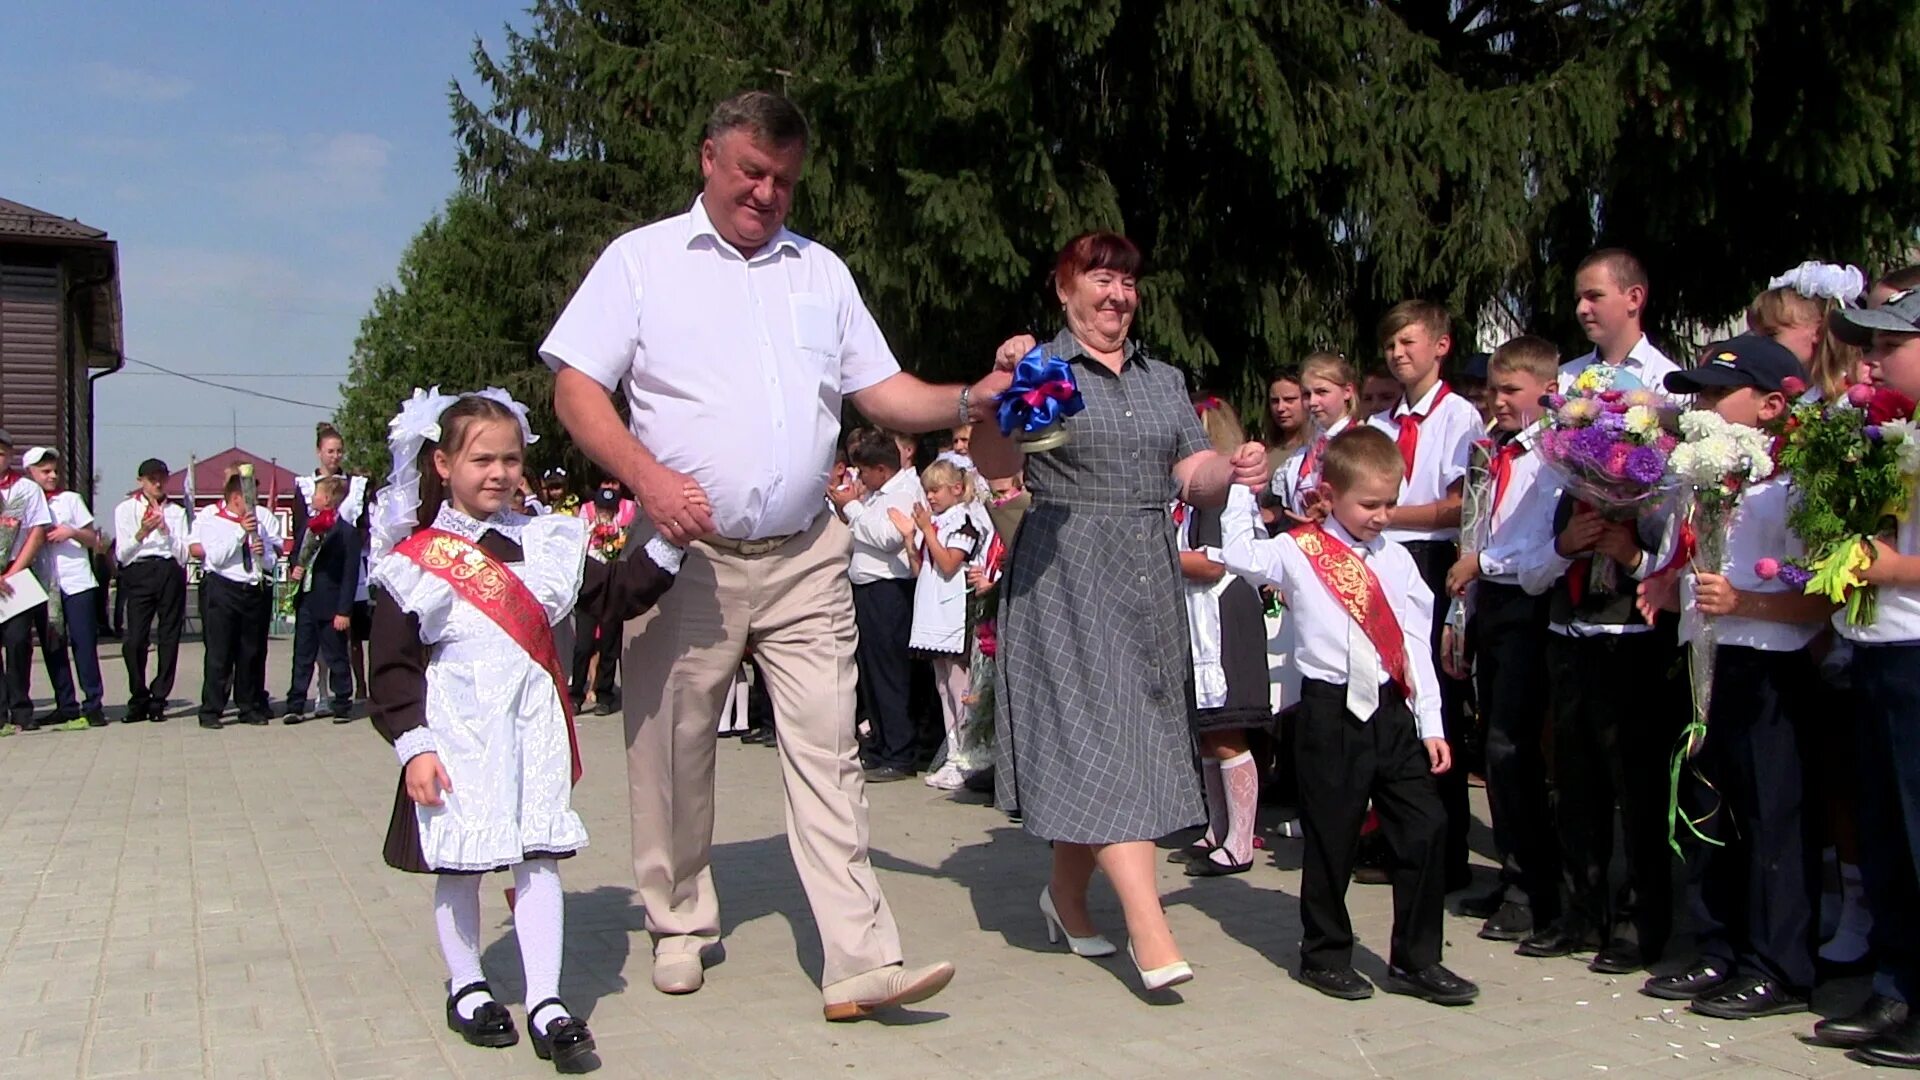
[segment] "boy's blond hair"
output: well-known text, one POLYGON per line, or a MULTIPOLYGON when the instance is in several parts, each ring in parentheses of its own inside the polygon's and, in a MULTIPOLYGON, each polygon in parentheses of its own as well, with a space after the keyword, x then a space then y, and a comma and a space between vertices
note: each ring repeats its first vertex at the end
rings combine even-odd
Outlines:
POLYGON ((1390 309, 1380 322, 1377 335, 1379 344, 1383 347, 1390 343, 1400 331, 1411 325, 1421 325, 1435 341, 1451 332, 1451 315, 1443 305, 1423 300, 1410 300, 1400 302, 1390 309))
POLYGON ((326 496, 329 508, 336 508, 340 506, 349 489, 349 483, 346 477, 339 475, 332 475, 316 480, 314 487, 316 496, 326 496))
POLYGON ((966 503, 974 501, 977 495, 976 486, 967 471, 951 461, 942 459, 937 459, 922 470, 921 475, 923 487, 959 486, 961 492, 960 502, 966 503))
POLYGON ((1396 442, 1372 426, 1358 426, 1347 430, 1330 440, 1320 462, 1322 480, 1337 492, 1342 492, 1363 478, 1386 477, 1400 478, 1404 471, 1404 464, 1396 442))
POLYGON ((1499 346, 1491 355, 1488 362, 1489 375, 1505 373, 1529 373, 1544 382, 1554 382, 1557 378, 1560 359, 1558 351, 1552 343, 1537 335, 1521 335, 1499 346))

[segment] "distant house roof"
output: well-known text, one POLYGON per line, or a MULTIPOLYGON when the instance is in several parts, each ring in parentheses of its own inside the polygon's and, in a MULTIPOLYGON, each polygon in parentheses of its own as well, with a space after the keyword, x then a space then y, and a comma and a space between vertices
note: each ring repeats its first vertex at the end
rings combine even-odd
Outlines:
POLYGON ((75 219, 66 218, 0 197, 0 238, 27 238, 60 241, 106 241, 106 231, 85 224, 75 219))
MULTIPOLYGON (((248 462, 254 466, 260 494, 263 499, 275 492, 279 499, 291 499, 295 489, 296 473, 257 455, 236 447, 224 451, 194 463, 194 485, 196 501, 216 500, 223 491, 229 469, 248 462)), ((168 498, 179 498, 185 495, 186 468, 181 468, 171 474, 166 483, 165 493, 168 498)))

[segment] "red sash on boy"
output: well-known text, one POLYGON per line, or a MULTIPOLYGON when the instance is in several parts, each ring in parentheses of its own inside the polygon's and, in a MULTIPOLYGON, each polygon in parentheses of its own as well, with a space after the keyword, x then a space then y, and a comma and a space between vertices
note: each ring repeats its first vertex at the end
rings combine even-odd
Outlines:
POLYGON ((1399 430, 1396 442, 1404 464, 1405 477, 1410 479, 1413 473, 1419 438, 1419 428, 1451 391, 1446 383, 1440 381, 1426 413, 1412 413, 1412 402, 1407 402, 1409 411, 1397 418, 1399 430))
POLYGON ((1351 548, 1315 522, 1302 525, 1288 531, 1320 581, 1356 622, 1377 651, 1384 671, 1406 696, 1412 696, 1412 686, 1408 674, 1404 635, 1375 574, 1351 548))
POLYGON ((551 676, 564 713, 571 758, 571 777, 576 784, 583 771, 577 742, 574 715, 566 674, 560 663, 545 609, 520 579, 471 541, 446 531, 429 528, 414 533, 393 549, 450 586, 456 595, 482 611, 551 676))

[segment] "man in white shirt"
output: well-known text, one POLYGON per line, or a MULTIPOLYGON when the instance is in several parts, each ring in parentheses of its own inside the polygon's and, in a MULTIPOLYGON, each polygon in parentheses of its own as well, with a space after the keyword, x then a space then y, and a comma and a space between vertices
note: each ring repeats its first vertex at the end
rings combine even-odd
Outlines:
MULTIPOLYGON (((20 575, 30 576, 51 520, 42 489, 25 474, 12 468, 13 446, 11 434, 0 429, 0 516, 0 526, 6 526, 12 535, 9 549, 0 555, 4 560, 4 576, 0 576, 0 597, 10 596, 20 575)), ((5 716, 0 716, 0 736, 38 729, 32 709, 31 682, 32 636, 36 619, 46 619, 44 603, 0 622, 0 658, 4 665, 5 716)))
POLYGON ((951 964, 905 969, 895 923, 868 860, 865 794, 853 735, 855 630, 848 577, 849 533, 823 502, 845 397, 880 427, 919 433, 986 418, 1011 376, 1000 372, 969 388, 930 385, 902 372, 838 256, 783 227, 806 153, 806 123, 796 108, 776 95, 751 91, 717 105, 700 153, 705 190, 688 211, 616 238, 590 270, 540 350, 556 373, 555 410, 580 448, 631 490, 668 542, 690 546, 679 586, 651 613, 630 625, 625 704, 636 875, 655 949, 654 986, 667 993, 693 992, 703 983, 702 955, 718 942, 721 923, 710 871, 715 716, 748 647, 766 674, 779 720, 792 851, 822 938, 824 1009, 829 1020, 857 1019, 885 1006, 925 1000, 951 980, 951 964), (632 424, 623 423, 608 397, 623 388, 632 424))
POLYGON ((1641 327, 1650 284, 1645 271, 1636 257, 1623 249, 1601 249, 1587 256, 1578 266, 1575 284, 1577 316, 1594 350, 1560 366, 1559 387, 1563 393, 1570 390, 1582 372, 1595 365, 1609 365, 1632 375, 1641 387, 1666 395, 1665 377, 1679 368, 1651 343, 1641 327))
POLYGON ((202 591, 206 599, 203 678, 199 722, 202 728, 219 729, 231 692, 242 723, 261 727, 270 723, 265 704, 264 661, 272 613, 272 588, 280 547, 273 516, 263 507, 247 504, 244 479, 236 476, 227 479, 221 504, 203 509, 193 523, 188 550, 203 563, 202 591))
POLYGON ((849 463, 857 472, 860 486, 829 489, 829 498, 853 535, 852 553, 848 569, 859 636, 856 653, 861 704, 872 725, 871 766, 864 771, 869 784, 907 779, 914 771, 915 727, 910 710, 910 666, 908 647, 911 632, 916 576, 906 538, 888 516, 891 509, 910 517, 923 489, 917 474, 899 466, 899 453, 891 434, 864 428, 853 435, 848 446, 849 463))
POLYGON ((28 472, 46 496, 51 522, 36 570, 50 595, 59 594, 61 619, 39 626, 46 669, 55 691, 59 728, 68 730, 104 726, 103 683, 97 652, 99 624, 97 600, 98 585, 92 569, 92 554, 106 547, 84 498, 62 487, 59 455, 49 447, 32 447, 22 458, 28 472), (75 693, 76 674, 79 693, 75 693))
POLYGON ((185 510, 165 498, 165 484, 171 472, 163 461, 151 458, 140 463, 138 491, 116 507, 114 521, 115 554, 120 568, 120 588, 126 597, 126 632, 122 642, 129 689, 129 703, 123 722, 164 721, 167 701, 175 678, 179 640, 185 619, 189 523, 185 510), (151 683, 146 679, 149 646, 157 646, 157 661, 151 683))

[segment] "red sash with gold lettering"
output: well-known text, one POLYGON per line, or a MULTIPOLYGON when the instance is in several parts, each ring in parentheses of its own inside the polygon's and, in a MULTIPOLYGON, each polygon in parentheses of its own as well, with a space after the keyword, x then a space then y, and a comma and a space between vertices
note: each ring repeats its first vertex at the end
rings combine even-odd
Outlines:
POLYGON ((518 577, 468 539, 440 530, 430 528, 417 531, 393 549, 450 586, 456 595, 482 611, 551 676, 564 713, 571 758, 571 777, 576 784, 583 773, 566 673, 560 663, 546 610, 518 577))
POLYGON ((1408 676, 1404 634, 1378 580, 1369 567, 1343 542, 1329 533, 1318 523, 1309 523, 1288 531, 1320 581, 1356 622, 1376 649, 1384 671, 1405 695, 1412 696, 1412 687, 1408 676))

